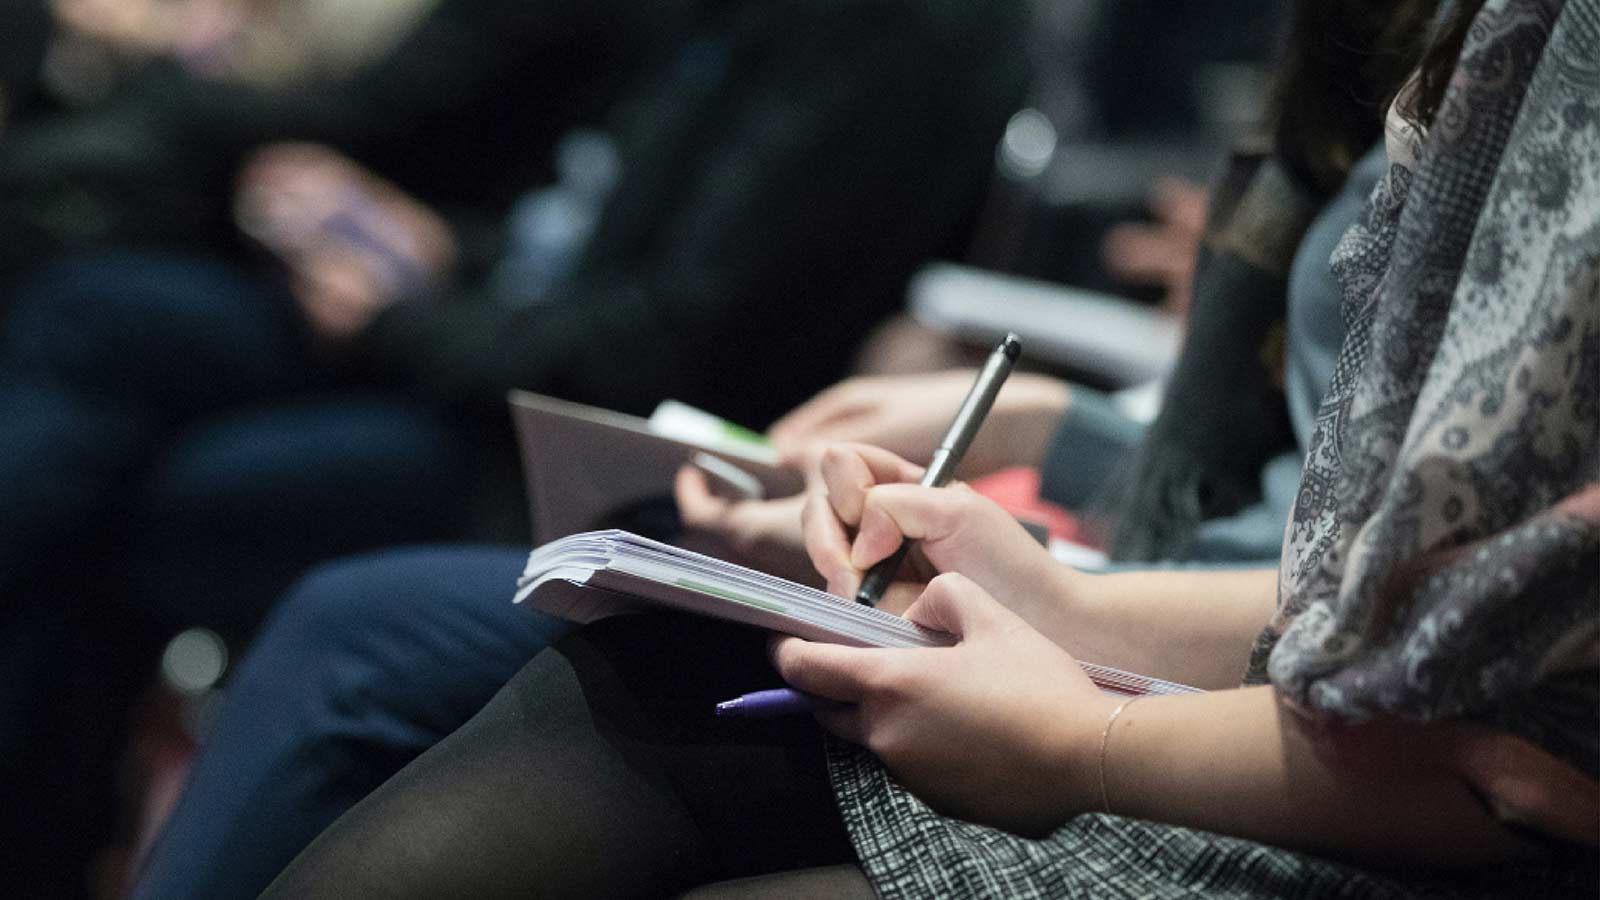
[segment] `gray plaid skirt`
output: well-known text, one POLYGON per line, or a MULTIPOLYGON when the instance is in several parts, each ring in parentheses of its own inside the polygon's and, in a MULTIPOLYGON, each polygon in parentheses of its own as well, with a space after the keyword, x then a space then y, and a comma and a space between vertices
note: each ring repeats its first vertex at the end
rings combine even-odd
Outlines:
POLYGON ((1375 898, 1600 897, 1600 861, 1589 851, 1560 854, 1538 862, 1481 869, 1449 876, 1371 871, 1241 839, 1105 814, 1078 815, 1044 840, 1029 840, 992 828, 939 816, 894 781, 874 756, 830 738, 828 749, 830 776, 843 819, 865 872, 882 898, 1167 898, 1218 897, 1375 898))

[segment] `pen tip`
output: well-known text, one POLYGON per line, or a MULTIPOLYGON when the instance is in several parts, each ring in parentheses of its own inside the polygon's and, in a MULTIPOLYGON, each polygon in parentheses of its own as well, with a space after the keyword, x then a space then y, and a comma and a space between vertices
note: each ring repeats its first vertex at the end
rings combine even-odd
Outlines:
POLYGON ((738 709, 742 704, 742 699, 735 699, 717 703, 715 709, 715 716, 721 716, 730 713, 738 709))
POLYGON ((1021 345, 1020 338, 1014 333, 1008 333, 1002 342, 1000 350, 1011 360, 1014 361, 1020 356, 1021 350, 1021 345))

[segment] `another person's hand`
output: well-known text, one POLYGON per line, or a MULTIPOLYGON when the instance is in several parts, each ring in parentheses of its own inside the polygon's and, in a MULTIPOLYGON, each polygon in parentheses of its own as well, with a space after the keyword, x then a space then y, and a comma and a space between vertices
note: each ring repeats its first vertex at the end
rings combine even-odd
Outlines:
POLYGON ((714 493, 703 470, 693 465, 684 465, 675 476, 674 495, 684 528, 711 536, 726 544, 742 562, 772 574, 809 584, 817 583, 817 574, 808 563, 801 524, 801 510, 805 495, 767 500, 731 499, 714 493))
POLYGON ((960 638, 954 647, 927 649, 863 649, 783 637, 773 641, 772 657, 777 670, 791 686, 840 703, 820 708, 815 715, 826 730, 875 752, 895 778, 939 812, 1029 835, 1045 834, 1074 814, 1097 806, 1098 737, 1116 701, 1101 693, 1067 652, 1036 631, 969 580, 957 575, 940 575, 906 612, 907 619, 960 638))
MULTIPOLYGON (((914 375, 858 376, 834 385, 778 420, 769 431, 770 439, 787 458, 798 461, 821 446, 845 441, 879 446, 909 459, 927 459, 937 446, 974 381, 974 370, 956 370, 914 375)), ((968 478, 1012 465, 1036 465, 1042 459, 1049 440, 1069 402, 1069 388, 1060 380, 1036 374, 1018 373, 1009 378, 962 463, 961 474, 968 478)))
POLYGON ((906 537, 918 540, 899 577, 918 585, 943 572, 960 572, 1018 611, 1055 606, 1066 587, 1066 571, 1000 506, 959 483, 938 489, 916 484, 925 470, 881 448, 850 443, 830 447, 822 456, 819 471, 808 488, 802 517, 808 556, 832 593, 852 597, 866 569, 895 552, 906 537))
POLYGON ((364 329, 382 309, 442 278, 454 260, 455 244, 449 229, 437 215, 398 189, 328 148, 305 144, 280 144, 261 149, 241 172, 235 210, 241 228, 278 256, 290 271, 294 293, 310 325, 321 337, 337 340, 350 337, 364 329))
POLYGON ((1181 316, 1186 313, 1191 302, 1196 259, 1206 220, 1209 198, 1205 188, 1182 179, 1166 178, 1157 181, 1151 192, 1149 205, 1155 221, 1148 223, 1125 223, 1112 228, 1101 244, 1101 259, 1110 272, 1130 284, 1160 286, 1164 294, 1162 305, 1169 313, 1181 316))
POLYGON ((332 342, 345 341, 362 332, 377 314, 396 299, 396 295, 363 254, 338 246, 328 246, 303 254, 292 267, 291 291, 299 305, 303 318, 317 336, 332 342))

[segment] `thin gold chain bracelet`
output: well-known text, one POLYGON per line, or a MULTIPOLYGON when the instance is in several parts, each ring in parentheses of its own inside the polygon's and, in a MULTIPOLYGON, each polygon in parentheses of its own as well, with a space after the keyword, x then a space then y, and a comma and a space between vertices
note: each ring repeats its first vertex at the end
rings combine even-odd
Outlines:
POLYGON ((1112 710, 1103 729, 1100 740, 1099 759, 1099 785, 1103 808, 1107 814, 1112 814, 1107 787, 1106 772, 1107 753, 1110 733, 1112 728, 1124 711, 1133 703, 1143 697, 1143 695, 1126 698, 1112 710))

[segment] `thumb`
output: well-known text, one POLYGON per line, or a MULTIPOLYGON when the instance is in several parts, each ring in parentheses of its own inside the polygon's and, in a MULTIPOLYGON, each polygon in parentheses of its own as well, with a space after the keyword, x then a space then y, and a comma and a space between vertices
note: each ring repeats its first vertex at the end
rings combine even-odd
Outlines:
POLYGON ((685 463, 677 472, 674 478, 674 498, 684 524, 690 527, 703 527, 714 523, 728 510, 729 501, 713 493, 702 470, 692 464, 685 463))
POLYGON ((966 641, 1002 630, 1015 616, 970 579, 956 573, 945 573, 934 578, 920 596, 905 612, 905 618, 927 628, 948 633, 966 641))

